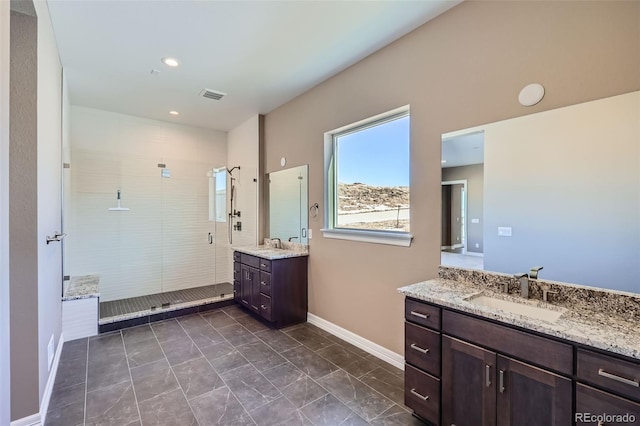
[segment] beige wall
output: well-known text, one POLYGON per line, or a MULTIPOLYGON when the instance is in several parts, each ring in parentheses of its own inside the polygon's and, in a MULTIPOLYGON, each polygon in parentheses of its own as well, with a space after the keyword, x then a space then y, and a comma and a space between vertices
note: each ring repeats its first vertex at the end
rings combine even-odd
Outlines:
POLYGON ((440 169, 441 133, 636 90, 640 87, 640 2, 470 2, 461 4, 394 43, 270 113, 265 117, 265 172, 276 171, 280 157, 285 156, 291 164, 309 164, 309 202, 323 204, 323 133, 330 130, 406 104, 411 104, 411 191, 411 230, 415 237, 411 248, 404 248, 322 238, 323 217, 309 221, 314 237, 310 242, 309 273, 309 311, 398 353, 403 353, 403 299, 396 291, 397 287, 435 277, 439 263, 440 217, 440 169), (547 91, 544 100, 536 107, 524 108, 517 103, 518 91, 533 80, 544 84, 547 91))

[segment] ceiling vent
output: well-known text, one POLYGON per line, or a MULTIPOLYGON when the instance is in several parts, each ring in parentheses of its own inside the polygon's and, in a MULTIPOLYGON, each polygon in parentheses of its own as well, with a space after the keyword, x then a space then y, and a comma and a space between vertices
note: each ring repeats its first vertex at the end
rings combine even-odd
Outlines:
POLYGON ((200 96, 210 99, 217 100, 219 100, 226 96, 226 93, 220 92, 205 88, 205 89, 200 92, 200 96))

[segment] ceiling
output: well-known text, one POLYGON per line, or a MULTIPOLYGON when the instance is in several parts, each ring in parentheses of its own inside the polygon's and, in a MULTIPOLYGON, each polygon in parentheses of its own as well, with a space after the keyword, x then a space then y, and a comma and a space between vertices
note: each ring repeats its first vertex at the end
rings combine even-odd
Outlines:
POLYGON ((478 164, 484 164, 484 131, 476 131, 474 132, 448 137, 443 137, 442 144, 442 168, 446 168, 478 164))
POLYGON ((267 113, 395 40, 459 3, 462 0, 386 1, 286 1, 97 0, 48 0, 49 10, 73 104, 138 116, 227 131, 254 115, 267 113), (219 101, 203 98, 198 95, 205 87, 228 94, 219 101), (173 69, 160 62, 162 57, 175 57, 181 64, 173 69), (169 110, 179 111, 179 116, 169 116, 169 110))

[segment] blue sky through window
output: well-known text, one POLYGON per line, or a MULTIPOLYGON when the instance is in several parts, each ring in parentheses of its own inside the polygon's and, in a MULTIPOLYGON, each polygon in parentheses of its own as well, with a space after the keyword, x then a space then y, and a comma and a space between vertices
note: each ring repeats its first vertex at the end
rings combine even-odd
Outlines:
POLYGON ((354 133, 338 137, 337 145, 338 171, 338 183, 353 183, 357 182, 375 186, 409 186, 409 130, 410 116, 401 118, 354 133))

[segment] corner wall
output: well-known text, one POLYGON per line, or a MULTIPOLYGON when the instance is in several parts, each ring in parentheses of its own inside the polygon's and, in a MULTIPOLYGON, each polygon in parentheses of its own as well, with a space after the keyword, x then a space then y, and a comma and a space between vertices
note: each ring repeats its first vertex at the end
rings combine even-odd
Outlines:
POLYGON ((37 17, 11 11, 11 18, 10 109, 10 179, 9 184, 10 210, 10 249, 11 353, 11 419, 16 420, 39 412, 38 281, 38 228, 37 147, 38 143, 37 126, 37 17))
POLYGON ((323 132, 408 104, 411 109, 411 231, 415 238, 410 248, 404 248, 322 238, 323 216, 310 220, 314 238, 310 242, 309 271, 309 307, 311 313, 398 353, 403 353, 403 298, 395 291, 398 287, 436 277, 440 258, 441 134, 451 131, 640 89, 640 2, 476 2, 462 3, 402 38, 268 114, 265 119, 265 172, 277 170, 280 157, 285 156, 291 164, 309 164, 309 204, 318 202, 323 212, 323 132), (541 103, 528 109, 517 103, 518 91, 527 84, 536 81, 545 85, 547 92, 541 103))
POLYGON ((10 105, 9 101, 10 85, 9 79, 10 57, 10 2, 0 1, 0 347, 4 348, 0 352, 0 424, 8 424, 10 419, 10 320, 9 237, 9 139, 10 105))

